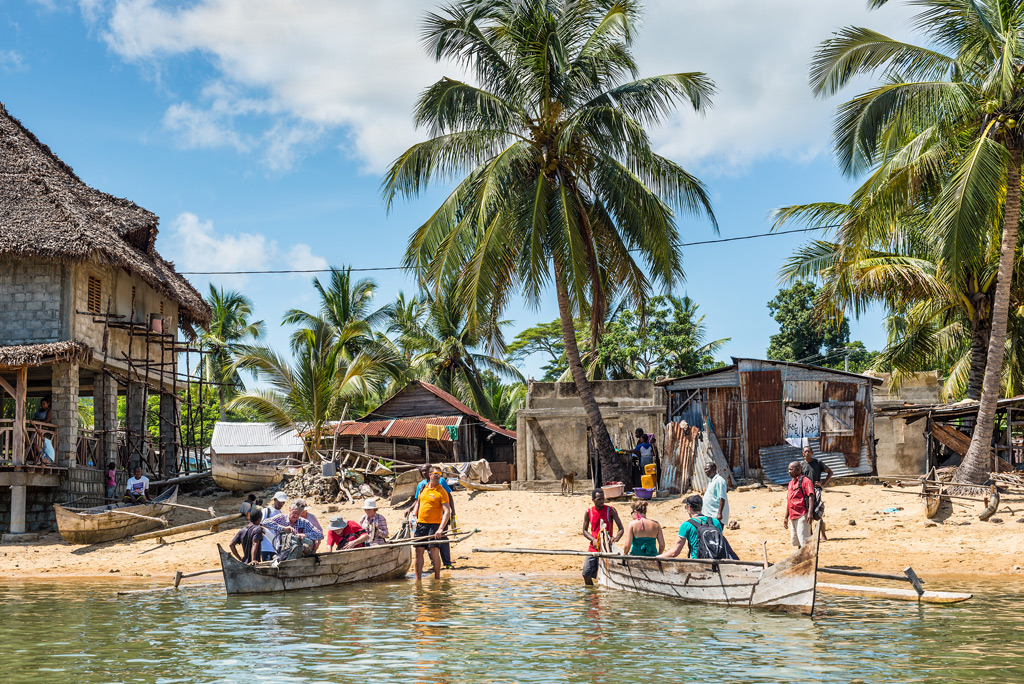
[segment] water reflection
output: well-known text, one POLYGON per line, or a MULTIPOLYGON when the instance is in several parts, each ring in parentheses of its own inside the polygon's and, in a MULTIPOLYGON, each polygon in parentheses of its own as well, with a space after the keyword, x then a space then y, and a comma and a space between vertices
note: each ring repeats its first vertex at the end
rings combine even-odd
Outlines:
POLYGON ((996 591, 954 608, 824 596, 815 619, 709 606, 692 606, 658 598, 584 588, 573 581, 541 579, 530 581, 478 580, 404 581, 265 597, 225 597, 218 587, 117 597, 113 584, 50 585, 8 582, 0 588, 0 638, 6 647, 3 663, 4 683, 70 681, 80 684, 116 682, 200 683, 241 682, 580 682, 671 681, 772 682, 1024 682, 1024 660, 1017 635, 1024 625, 1016 595, 996 591))

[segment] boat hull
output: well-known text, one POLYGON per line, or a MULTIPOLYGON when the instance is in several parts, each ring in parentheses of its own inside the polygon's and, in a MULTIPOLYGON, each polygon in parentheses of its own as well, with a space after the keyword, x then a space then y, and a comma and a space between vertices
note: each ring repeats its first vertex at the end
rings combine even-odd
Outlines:
POLYGON ((275 567, 269 562, 253 566, 242 563, 218 545, 227 595, 281 592, 339 585, 352 583, 395 579, 403 577, 409 572, 412 559, 412 547, 408 545, 385 545, 327 553, 282 562, 275 567))
POLYGON ((155 518, 165 515, 172 510, 172 506, 166 504, 176 504, 178 490, 176 486, 159 496, 151 504, 96 507, 82 511, 75 511, 56 504, 54 506, 58 530, 62 538, 70 543, 81 545, 94 544, 121 539, 161 527, 160 522, 122 514, 129 513, 155 518))
POLYGON ((636 559, 622 560, 601 558, 598 571, 598 583, 605 587, 691 602, 744 607, 808 615, 813 612, 816 594, 816 582, 818 539, 816 534, 811 542, 781 562, 766 568, 756 566, 698 563, 665 563, 652 559, 636 559))
POLYGON ((254 463, 226 461, 213 456, 211 464, 211 472, 214 482, 217 486, 230 491, 239 492, 246 492, 258 490, 277 485, 283 480, 284 470, 275 466, 254 463))

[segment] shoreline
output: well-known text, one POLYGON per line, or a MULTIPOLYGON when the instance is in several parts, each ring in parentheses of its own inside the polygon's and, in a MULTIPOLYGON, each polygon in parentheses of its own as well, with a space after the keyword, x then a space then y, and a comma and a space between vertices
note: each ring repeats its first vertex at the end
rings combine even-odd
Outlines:
MULTIPOLYGON (((825 489, 827 531, 830 539, 821 543, 819 564, 895 574, 910 565, 927 583, 957 585, 997 582, 1024 585, 1024 522, 1024 498, 1005 497, 994 517, 1003 523, 979 522, 975 508, 954 507, 935 521, 926 520, 921 503, 901 490, 874 485, 842 484, 825 489)), ((471 553, 474 547, 510 547, 583 551, 582 518, 590 503, 588 496, 505 490, 492 492, 455 492, 456 513, 463 529, 480 529, 467 543, 451 547, 455 569, 442 575, 449 578, 580 577, 581 557, 471 553)), ((191 572, 220 568, 215 545, 228 546, 242 520, 215 533, 188 533, 161 546, 156 540, 110 542, 89 546, 74 546, 63 541, 56 532, 45 534, 33 542, 0 545, 0 575, 6 580, 59 582, 84 580, 172 581, 176 571, 191 572)), ((783 493, 766 489, 729 493, 732 517, 741 527, 726 534, 741 558, 761 560, 761 541, 768 540, 768 554, 773 563, 790 554, 789 535, 782 527, 783 493)), ((682 496, 651 501, 648 518, 662 522, 667 545, 673 544, 682 515, 682 496)), ((236 510, 243 497, 228 494, 208 497, 181 497, 183 502, 202 508, 214 505, 220 515, 236 510)), ((334 515, 357 520, 360 511, 358 506, 311 504, 310 509, 325 526, 334 515)), ((178 509, 170 517, 171 526, 206 519, 200 514, 178 509)), ((381 510, 395 531, 405 511, 382 505, 381 510)), ((628 521, 628 502, 612 502, 624 522, 628 521)))

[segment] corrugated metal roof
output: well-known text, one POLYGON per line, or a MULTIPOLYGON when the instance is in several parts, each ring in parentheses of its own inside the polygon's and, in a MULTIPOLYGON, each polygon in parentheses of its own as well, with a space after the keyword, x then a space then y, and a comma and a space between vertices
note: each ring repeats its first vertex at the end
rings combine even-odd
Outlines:
MULTIPOLYGON (((764 447, 759 450, 761 465, 765 478, 776 484, 785 485, 789 483, 788 464, 793 461, 802 461, 801 449, 787 444, 773 447, 764 447)), ((866 446, 861 449, 859 465, 854 469, 847 466, 844 454, 837 452, 820 453, 818 440, 808 440, 815 457, 832 469, 835 477, 846 477, 860 475, 869 475, 872 470, 868 456, 866 446)))
MULTIPOLYGON (((415 380, 383 403, 385 403, 410 387, 417 386, 421 387, 451 406, 456 410, 472 418, 472 422, 481 424, 484 428, 512 439, 517 439, 515 431, 508 430, 487 419, 469 407, 451 394, 432 384, 421 381, 415 380)), ((441 424, 454 425, 454 423, 441 423, 439 418, 430 418, 434 424, 441 424)), ((396 419, 405 421, 414 420, 421 420, 420 416, 415 418, 406 418, 396 419)), ((374 411, 367 416, 375 416, 374 411)), ((361 422, 368 422, 365 417, 361 422)), ((425 439, 425 434, 419 437, 425 439)), ((393 436, 389 431, 388 436, 393 436)))
POLYGON ((729 372, 734 372, 741 361, 746 361, 805 369, 831 374, 836 374, 855 378, 866 381, 873 385, 881 385, 883 381, 879 378, 836 369, 801 363, 761 359, 754 359, 742 357, 732 357, 733 365, 700 373, 663 380, 654 384, 661 386, 667 386, 681 381, 701 378, 729 372))
MULTIPOLYGON (((431 417, 404 418, 385 420, 375 420, 363 422, 347 421, 337 426, 336 436, 362 436, 394 438, 427 439, 426 430, 426 425, 433 425, 454 426, 459 424, 461 416, 435 416, 431 417)), ((440 441, 452 441, 446 431, 440 441)))
POLYGON ((821 403, 823 395, 823 383, 820 381, 808 380, 786 380, 784 383, 784 401, 796 403, 813 403, 817 404, 821 403))
POLYGON ((248 423, 216 422, 211 440, 211 447, 214 452, 221 455, 262 453, 275 454, 293 454, 302 453, 304 449, 303 441, 295 431, 281 431, 271 423, 248 423))

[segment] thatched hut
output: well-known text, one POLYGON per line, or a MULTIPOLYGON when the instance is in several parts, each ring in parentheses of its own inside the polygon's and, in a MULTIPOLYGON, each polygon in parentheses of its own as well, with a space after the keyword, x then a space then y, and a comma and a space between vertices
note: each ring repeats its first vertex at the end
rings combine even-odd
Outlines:
POLYGON ((200 294, 155 251, 158 217, 132 202, 92 189, 0 104, 0 397, 10 396, 0 422, 0 529, 16 533, 46 526, 49 506, 28 505, 30 516, 26 521, 26 498, 55 499, 54 486, 63 482, 63 494, 87 504, 102 496, 102 466, 118 457, 117 395, 127 395, 127 465, 142 464, 152 477, 174 472, 177 468, 178 408, 175 396, 178 330, 189 340, 210 322, 211 310, 200 294), (159 463, 146 447, 146 397, 150 393, 159 394, 162 431, 159 463), (78 429, 79 396, 94 397, 95 430, 87 432, 78 429), (49 421, 28 421, 43 396, 53 397, 49 421), (40 441, 48 439, 53 447, 55 463, 33 462, 40 441))

